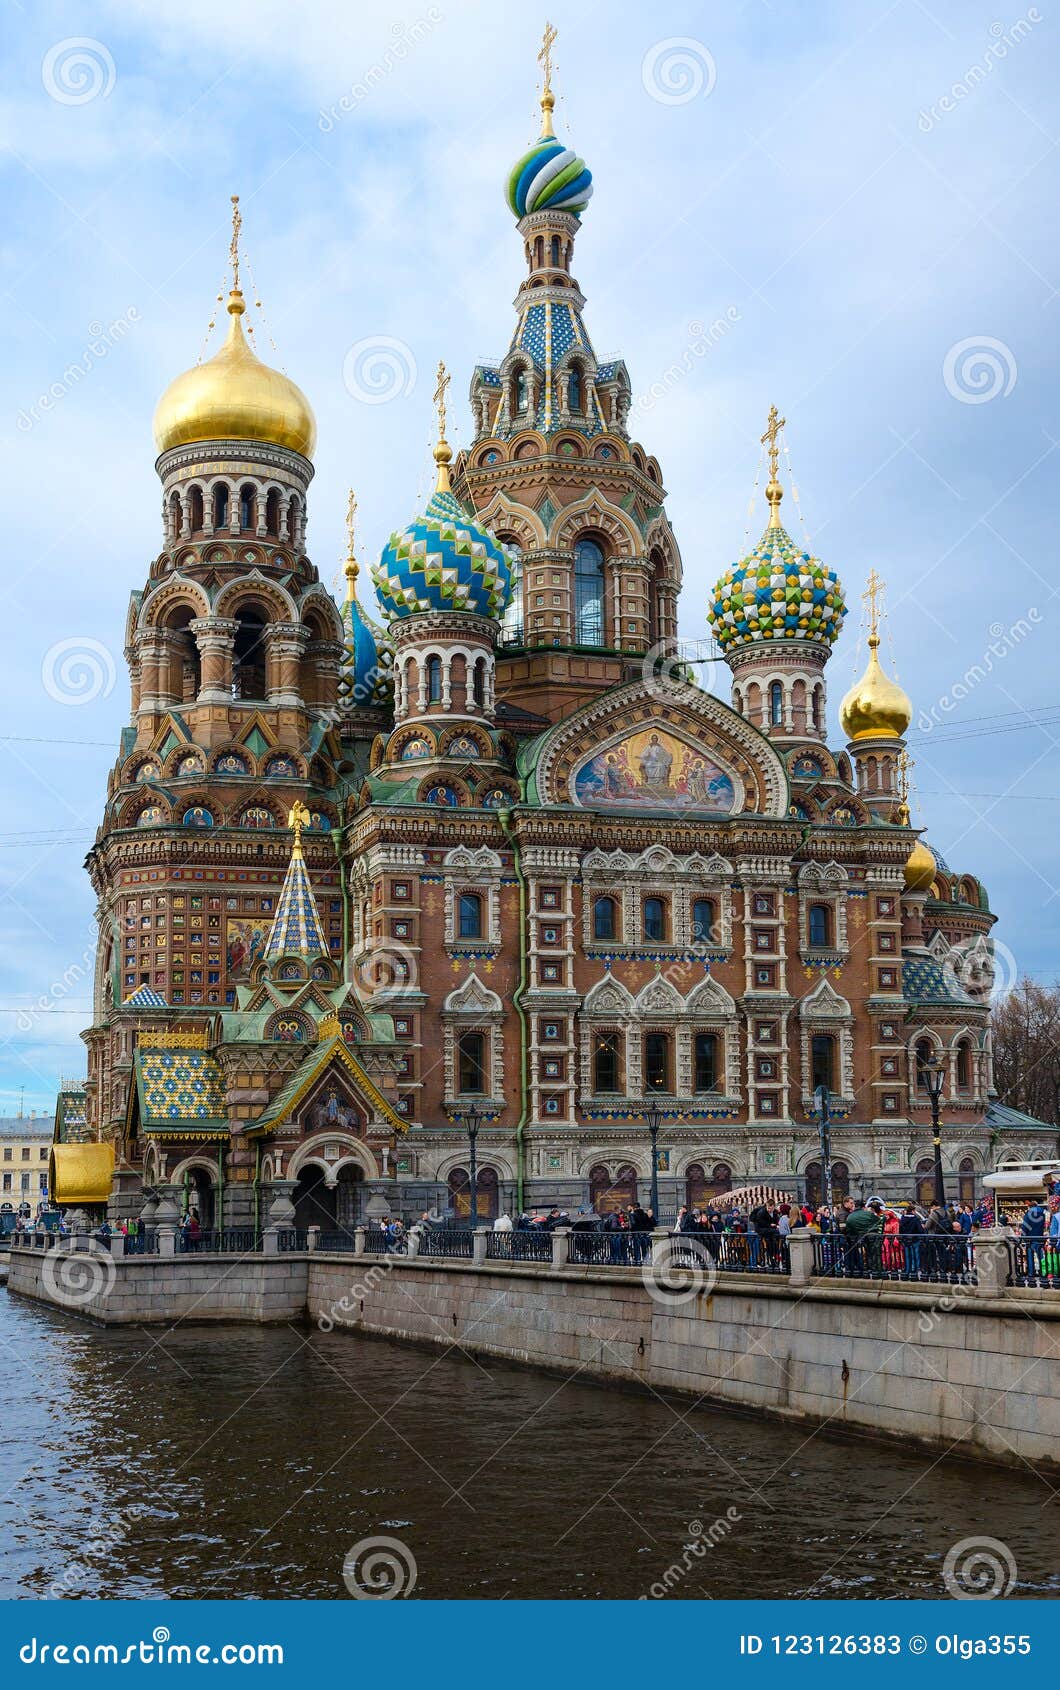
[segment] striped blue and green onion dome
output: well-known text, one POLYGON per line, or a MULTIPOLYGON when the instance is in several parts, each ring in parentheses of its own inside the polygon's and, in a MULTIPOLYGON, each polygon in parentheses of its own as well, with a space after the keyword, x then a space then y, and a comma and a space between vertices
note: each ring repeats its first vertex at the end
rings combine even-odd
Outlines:
POLYGON ((535 211, 560 210, 579 217, 586 207, 593 191, 591 174, 584 160, 554 137, 544 135, 517 161, 510 174, 507 186, 508 204, 519 219, 535 211))
POLYGON ((423 514, 402 531, 393 533, 371 573, 379 602, 389 616, 401 617, 430 610, 459 610, 499 619, 510 601, 512 579, 510 562, 503 548, 487 531, 477 526, 459 500, 449 491, 435 491, 423 514))
POLYGON ((819 560, 798 548, 782 526, 768 527, 756 547, 717 582, 708 616, 717 641, 725 652, 763 641, 801 640, 831 646, 839 635, 846 612, 842 586, 835 572, 824 567, 819 560))

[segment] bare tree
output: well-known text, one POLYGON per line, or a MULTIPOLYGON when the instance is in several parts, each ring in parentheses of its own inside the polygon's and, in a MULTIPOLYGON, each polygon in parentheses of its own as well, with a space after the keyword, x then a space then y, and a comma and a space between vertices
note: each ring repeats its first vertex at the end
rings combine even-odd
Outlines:
POLYGON ((1045 987, 1025 977, 993 1008, 992 1021, 995 1085, 1001 1102, 1046 1122, 1060 1124, 1060 984, 1045 987))

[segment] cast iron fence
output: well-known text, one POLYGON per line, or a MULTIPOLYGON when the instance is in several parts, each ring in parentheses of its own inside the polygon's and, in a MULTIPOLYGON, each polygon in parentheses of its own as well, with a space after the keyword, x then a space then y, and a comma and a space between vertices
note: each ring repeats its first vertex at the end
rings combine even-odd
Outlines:
POLYGON ((969 1238, 929 1234, 903 1237, 896 1235, 873 1234, 856 1241, 849 1241, 838 1235, 826 1234, 813 1237, 814 1273, 825 1277, 885 1280, 919 1283, 971 1284, 975 1282, 974 1245, 969 1238))
POLYGON ((486 1242, 486 1260, 530 1261, 550 1263, 552 1258, 552 1237, 550 1233, 545 1233, 514 1230, 510 1232, 490 1232, 486 1242))

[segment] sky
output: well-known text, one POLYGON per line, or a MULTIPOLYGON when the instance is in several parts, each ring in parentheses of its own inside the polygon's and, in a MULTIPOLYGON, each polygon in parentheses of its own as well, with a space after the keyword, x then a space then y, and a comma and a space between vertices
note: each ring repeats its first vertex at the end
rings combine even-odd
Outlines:
MULTIPOLYGON (((680 634, 702 640, 712 583, 757 538, 766 518, 761 496, 749 515, 768 406, 780 406, 799 503, 786 495, 784 519, 843 580, 852 609, 827 671, 832 744, 839 744, 838 702, 865 662, 860 600, 870 568, 887 581, 884 659, 914 699, 915 819, 954 868, 981 876, 998 916, 1000 979, 1055 979, 1060 900, 1055 492, 1057 469, 1057 22, 1038 6, 991 10, 981 0, 685 5, 554 0, 556 130, 587 159, 596 183, 574 256, 597 355, 625 357, 635 392, 630 431, 660 460, 685 571, 680 634)), ((6 562, 0 576, 4 684, 0 742, 0 1113, 52 1108, 58 1077, 84 1074, 80 1029, 90 1020, 94 897, 83 869, 130 701, 122 645, 128 602, 162 544, 151 414, 169 380, 196 361, 226 268, 231 193, 240 193, 261 356, 281 364, 310 397, 320 426, 308 526, 310 557, 337 589, 347 487, 356 488, 364 559, 413 514, 429 486, 433 372, 440 357, 453 370, 450 440, 469 441, 467 387, 475 361, 507 350, 524 257, 503 193, 507 170, 536 134, 541 17, 506 3, 249 0, 20 5, 4 0, 2 252, 6 562)), ((727 696, 722 666, 706 683, 727 696)))

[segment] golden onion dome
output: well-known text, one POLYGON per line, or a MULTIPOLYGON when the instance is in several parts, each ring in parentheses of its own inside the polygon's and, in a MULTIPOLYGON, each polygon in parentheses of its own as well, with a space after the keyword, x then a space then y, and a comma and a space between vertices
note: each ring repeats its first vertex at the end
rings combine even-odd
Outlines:
POLYGON ((241 320, 245 307, 242 292, 236 287, 231 290, 227 306, 230 324, 226 341, 213 358, 179 375, 164 392, 156 408, 153 426, 158 451, 206 440, 249 440, 281 446, 310 458, 316 442, 316 425, 311 406, 300 388, 286 376, 263 363, 245 341, 241 320))
POLYGON ((873 632, 868 639, 869 658, 865 673, 846 694, 840 707, 840 721, 847 740, 854 741, 870 738, 900 738, 909 727, 913 712, 911 701, 903 689, 885 674, 878 659, 879 636, 873 632))
POLYGON ((923 841, 918 839, 913 848, 906 862, 904 872, 906 890, 910 892, 926 892, 930 890, 938 872, 936 860, 932 851, 923 841))

